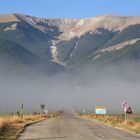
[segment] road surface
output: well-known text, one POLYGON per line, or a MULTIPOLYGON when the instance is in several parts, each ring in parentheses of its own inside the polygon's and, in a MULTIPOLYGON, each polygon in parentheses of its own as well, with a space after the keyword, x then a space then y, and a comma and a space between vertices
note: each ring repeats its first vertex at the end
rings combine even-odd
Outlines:
POLYGON ((69 113, 64 113, 60 116, 52 119, 46 120, 41 122, 30 126, 26 128, 24 132, 22 133, 18 139, 19 140, 140 140, 140 136, 116 129, 103 124, 88 120, 84 119, 78 118, 74 115, 69 113))

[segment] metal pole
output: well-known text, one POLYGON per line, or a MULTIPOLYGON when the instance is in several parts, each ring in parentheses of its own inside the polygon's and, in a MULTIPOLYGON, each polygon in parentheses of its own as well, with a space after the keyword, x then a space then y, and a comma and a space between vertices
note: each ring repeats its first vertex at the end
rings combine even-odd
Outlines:
POLYGON ((94 99, 94 112, 96 116, 96 99, 94 99))
POLYGON ((126 124, 127 117, 127 113, 125 111, 125 122, 126 124))
POLYGON ((22 100, 21 105, 21 117, 23 120, 23 113, 24 115, 23 109, 24 111, 24 105, 22 100))

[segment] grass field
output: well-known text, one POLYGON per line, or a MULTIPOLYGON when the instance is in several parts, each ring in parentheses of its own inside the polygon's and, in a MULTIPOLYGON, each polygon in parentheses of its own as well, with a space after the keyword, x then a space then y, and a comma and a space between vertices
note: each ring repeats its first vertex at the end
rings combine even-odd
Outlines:
POLYGON ((133 117, 128 117, 128 119, 133 120, 136 122, 140 122, 140 116, 131 116, 133 117))
POLYGON ((60 113, 61 112, 57 112, 55 113, 49 113, 46 117, 46 115, 39 114, 35 115, 24 115, 23 118, 19 116, 15 115, 1 116, 0 117, 0 140, 15 140, 20 133, 24 128, 27 125, 41 121, 46 119, 52 117, 58 116, 60 113))
POLYGON ((140 117, 138 116, 128 116, 125 122, 125 117, 121 116, 111 115, 101 115, 87 114, 89 115, 85 114, 80 114, 79 113, 80 117, 84 118, 93 119, 103 122, 112 126, 121 128, 132 131, 136 133, 140 134, 140 117))

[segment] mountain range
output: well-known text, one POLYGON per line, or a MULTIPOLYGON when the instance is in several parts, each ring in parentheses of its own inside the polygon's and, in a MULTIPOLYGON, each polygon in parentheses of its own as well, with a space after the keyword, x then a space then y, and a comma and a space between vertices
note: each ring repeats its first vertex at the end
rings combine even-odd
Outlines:
POLYGON ((0 63, 1 65, 5 64, 14 66, 15 68, 20 67, 26 67, 32 70, 39 71, 45 73, 55 73, 59 71, 69 70, 83 67, 86 65, 101 65, 118 63, 125 62, 139 62, 140 58, 140 16, 130 16, 126 17, 122 16, 105 15, 101 15, 94 17, 82 19, 78 19, 40 18, 35 17, 27 15, 17 14, 7 14, 5 15, 0 15, 0 63))

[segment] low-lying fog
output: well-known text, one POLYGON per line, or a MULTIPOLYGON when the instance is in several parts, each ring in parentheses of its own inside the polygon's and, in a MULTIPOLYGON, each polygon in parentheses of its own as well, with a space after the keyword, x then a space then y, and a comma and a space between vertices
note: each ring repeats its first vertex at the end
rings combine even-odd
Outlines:
POLYGON ((5 72, 0 70, 0 109, 1 113, 8 112, 13 113, 19 110, 21 102, 25 103, 24 104, 24 111, 29 112, 40 111, 40 104, 45 104, 47 109, 68 109, 72 108, 77 109, 89 109, 93 111, 95 105, 103 105, 107 106, 108 113, 123 113, 123 108, 122 110, 121 104, 124 100, 128 101, 131 106, 134 113, 140 113, 140 70, 139 66, 133 65, 127 65, 123 66, 109 66, 98 69, 98 68, 94 69, 93 67, 88 67, 78 72, 78 71, 73 74, 63 73, 56 74, 52 76, 46 76, 39 74, 34 77, 19 76, 14 73, 13 75, 7 74, 10 69, 5 72))

